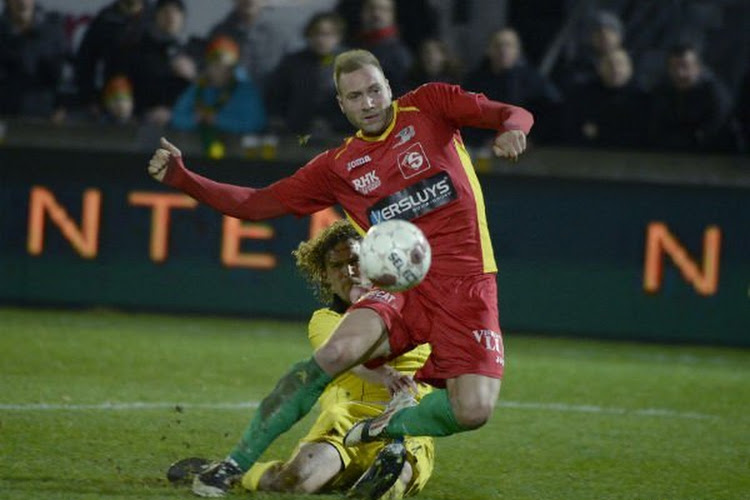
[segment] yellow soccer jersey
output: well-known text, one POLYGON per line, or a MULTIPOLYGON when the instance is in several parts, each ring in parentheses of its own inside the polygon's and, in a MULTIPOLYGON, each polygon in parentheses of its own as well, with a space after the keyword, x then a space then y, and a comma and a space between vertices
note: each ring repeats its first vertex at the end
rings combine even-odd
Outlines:
MULTIPOLYGON (((348 371, 335 379, 326 389, 319 399, 322 411, 329 409, 335 404, 350 401, 360 401, 385 405, 391 399, 388 389, 381 385, 367 382, 348 371)), ((343 316, 329 308, 323 308, 314 312, 308 326, 308 336, 313 348, 316 349, 328 339, 343 316)), ((412 375, 424 364, 430 353, 430 346, 425 344, 418 347, 387 363, 398 371, 412 375)), ((430 387, 425 384, 419 384, 419 390, 418 399, 431 391, 430 387)))

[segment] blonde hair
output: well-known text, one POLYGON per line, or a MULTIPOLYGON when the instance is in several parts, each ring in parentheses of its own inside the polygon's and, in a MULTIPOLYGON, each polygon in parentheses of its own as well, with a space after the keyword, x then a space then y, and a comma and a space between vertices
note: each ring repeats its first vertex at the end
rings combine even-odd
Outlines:
POLYGON ((354 72, 368 65, 376 67, 382 73, 384 73, 379 61, 371 52, 361 49, 356 49, 343 52, 337 56, 334 61, 333 77, 335 86, 338 93, 338 85, 339 79, 342 74, 354 72))

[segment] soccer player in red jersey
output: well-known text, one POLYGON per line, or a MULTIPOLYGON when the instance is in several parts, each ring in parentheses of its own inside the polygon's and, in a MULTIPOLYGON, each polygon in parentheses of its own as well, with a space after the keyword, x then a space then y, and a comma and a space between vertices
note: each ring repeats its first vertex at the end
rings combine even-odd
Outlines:
POLYGON ((419 403, 355 425, 345 439, 348 444, 407 436, 443 436, 480 427, 489 420, 500 390, 504 358, 497 306, 496 269, 480 186, 460 134, 462 125, 498 130, 493 149, 496 156, 515 160, 526 148, 526 137, 534 121, 530 113, 521 108, 493 101, 450 84, 428 83, 394 101, 378 60, 368 51, 355 50, 339 54, 333 67, 340 108, 358 132, 339 147, 321 153, 292 175, 261 189, 217 183, 185 169, 179 149, 164 139, 149 163, 149 172, 157 180, 179 189, 223 213, 246 220, 260 220, 288 214, 305 215, 339 203, 355 226, 362 231, 379 222, 395 218, 410 220, 422 229, 432 246, 432 267, 422 284, 404 294, 373 290, 355 302, 327 342, 316 350, 312 358, 294 365, 262 402, 240 441, 226 459, 218 462, 194 479, 193 491, 200 496, 221 496, 258 458, 273 440, 308 412, 328 383, 337 375, 364 361, 389 359, 422 343, 431 343, 433 353, 415 378, 445 389, 434 391, 419 403))

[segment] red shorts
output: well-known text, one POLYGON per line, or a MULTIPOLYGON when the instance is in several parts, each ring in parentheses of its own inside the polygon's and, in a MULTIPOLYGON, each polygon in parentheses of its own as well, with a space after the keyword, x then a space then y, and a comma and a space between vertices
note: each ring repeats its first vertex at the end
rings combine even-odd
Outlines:
MULTIPOLYGON (((424 366, 416 374, 414 378, 444 388, 446 380, 465 374, 478 374, 502 379, 504 364, 504 351, 498 315, 496 275, 492 274, 483 274, 465 277, 432 275, 415 289, 401 293, 390 293, 376 289, 363 296, 351 309, 369 308, 377 312, 388 328, 392 359, 424 343, 430 343, 432 352, 424 366)), ((378 361, 372 360, 367 366, 377 366, 378 361)))

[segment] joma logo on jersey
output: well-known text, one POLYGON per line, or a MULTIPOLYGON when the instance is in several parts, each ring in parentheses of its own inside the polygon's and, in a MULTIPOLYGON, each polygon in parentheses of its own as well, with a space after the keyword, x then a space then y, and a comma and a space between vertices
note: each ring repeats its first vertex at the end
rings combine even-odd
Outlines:
POLYGON ((395 219, 411 220, 432 211, 449 203, 457 198, 457 194, 452 182, 448 173, 442 172, 429 178, 419 181, 400 191, 380 200, 368 210, 368 218, 373 225, 386 220, 395 219))
POLYGON ((395 148, 404 144, 410 140, 415 136, 415 130, 413 125, 409 125, 399 131, 396 135, 398 139, 396 143, 392 147, 391 149, 395 148))
POLYGON ((398 159, 397 160, 399 168, 404 178, 411 178, 429 169, 431 166, 422 146, 420 142, 417 142, 398 155, 398 159))
POLYGON ((491 330, 484 330, 475 330, 472 332, 476 341, 488 351, 492 351, 495 356, 495 360, 497 364, 504 365, 504 350, 501 335, 498 333, 491 330))
POLYGON ((369 155, 365 155, 365 156, 358 158, 347 163, 347 172, 348 172, 356 168, 372 161, 371 157, 369 155))
POLYGON ((360 177, 352 181, 354 187, 358 192, 362 194, 366 194, 376 189, 381 185, 381 181, 374 170, 373 170, 360 177))

